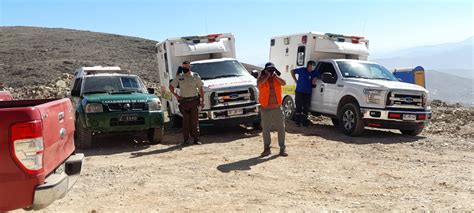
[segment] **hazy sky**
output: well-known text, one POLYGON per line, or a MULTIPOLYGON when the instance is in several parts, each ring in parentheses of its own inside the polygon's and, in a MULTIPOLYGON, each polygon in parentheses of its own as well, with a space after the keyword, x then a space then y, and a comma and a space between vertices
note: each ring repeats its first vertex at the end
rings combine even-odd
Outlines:
POLYGON ((270 37, 278 35, 313 31, 339 33, 366 36, 370 41, 371 52, 376 55, 385 52, 415 46, 460 41, 474 35, 473 18, 474 5, 471 0, 460 1, 410 0, 386 1, 388 0, 368 1, 360 0, 356 1, 334 0, 321 1, 311 0, 263 0, 259 1, 241 0, 183 0, 179 1, 125 0, 0 0, 0 26, 33 26, 69 28, 141 37, 156 40, 163 40, 167 38, 211 33, 232 32, 236 35, 237 56, 241 61, 257 64, 261 64, 268 60, 270 37))

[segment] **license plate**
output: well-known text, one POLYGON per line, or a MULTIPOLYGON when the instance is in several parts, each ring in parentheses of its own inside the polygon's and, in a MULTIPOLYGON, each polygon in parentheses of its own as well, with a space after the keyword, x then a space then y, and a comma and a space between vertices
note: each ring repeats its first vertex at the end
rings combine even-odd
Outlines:
POLYGON ((228 116, 240 115, 243 114, 243 110, 241 109, 238 109, 234 110, 229 110, 228 112, 228 116))
POLYGON ((137 119, 137 115, 123 115, 119 117, 119 121, 136 121, 137 119))
POLYGON ((404 114, 403 116, 403 120, 412 121, 416 120, 416 115, 410 114, 404 114))

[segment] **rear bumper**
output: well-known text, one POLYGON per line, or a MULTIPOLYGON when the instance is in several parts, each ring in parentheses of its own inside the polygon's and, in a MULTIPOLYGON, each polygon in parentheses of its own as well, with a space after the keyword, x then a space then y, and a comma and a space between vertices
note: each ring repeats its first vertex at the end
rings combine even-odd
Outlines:
POLYGON ((67 159, 65 163, 65 170, 61 173, 54 173, 50 175, 46 178, 45 183, 36 187, 34 197, 33 203, 30 209, 37 210, 45 208, 56 200, 63 198, 76 182, 79 177, 81 172, 84 159, 84 154, 74 154, 67 159))
POLYGON ((432 110, 419 110, 415 111, 409 110, 400 110, 382 109, 364 108, 360 108, 363 115, 363 118, 367 126, 371 127, 391 129, 408 129, 406 130, 417 128, 423 128, 425 124, 431 120, 432 114, 432 110), (404 115, 412 115, 417 119, 413 120, 403 120, 404 115), (390 118, 388 115, 392 113, 400 115, 400 118, 390 118), (420 116, 425 117, 420 119, 420 116))

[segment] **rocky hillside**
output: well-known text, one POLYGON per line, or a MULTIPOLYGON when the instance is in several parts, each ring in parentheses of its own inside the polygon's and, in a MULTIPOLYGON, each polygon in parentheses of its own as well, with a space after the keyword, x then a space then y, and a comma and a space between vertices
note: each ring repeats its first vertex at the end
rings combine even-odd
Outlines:
MULTIPOLYGON (((145 80, 151 82, 157 82, 157 63, 155 59, 154 48, 156 41, 133 37, 102 33, 66 29, 48 28, 26 27, 0 27, 0 84, 9 87, 16 87, 32 85, 43 85, 51 82, 65 73, 72 74, 76 68, 84 66, 102 65, 103 66, 119 66, 141 76, 145 80)), ((246 64, 251 70, 256 68, 246 64)))

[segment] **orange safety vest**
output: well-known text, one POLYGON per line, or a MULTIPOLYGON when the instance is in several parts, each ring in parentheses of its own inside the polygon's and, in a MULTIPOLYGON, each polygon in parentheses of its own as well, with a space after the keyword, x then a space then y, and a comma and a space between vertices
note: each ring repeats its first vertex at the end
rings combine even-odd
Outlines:
MULTIPOLYGON (((269 105, 270 93, 270 85, 269 81, 266 81, 259 86, 258 85, 259 93, 259 101, 262 107, 264 108, 268 106, 269 105)), ((273 83, 277 100, 278 105, 280 105, 281 107, 282 101, 282 90, 280 82, 274 79, 273 78, 273 83)))

